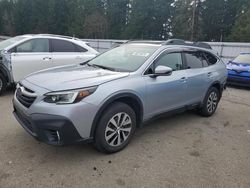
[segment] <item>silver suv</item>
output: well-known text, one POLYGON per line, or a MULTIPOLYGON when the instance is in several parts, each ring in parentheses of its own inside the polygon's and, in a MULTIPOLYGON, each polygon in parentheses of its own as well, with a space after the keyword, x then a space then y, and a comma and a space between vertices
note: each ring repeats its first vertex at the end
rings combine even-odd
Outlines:
POLYGON ((5 90, 7 85, 11 85, 12 83, 16 83, 31 73, 45 69, 53 67, 66 65, 71 64, 80 63, 84 61, 89 60, 95 57, 99 53, 95 50, 86 44, 87 43, 79 39, 71 37, 66 36, 62 36, 47 34, 38 34, 34 35, 25 35, 19 36, 0 42, 0 96, 5 90))
POLYGON ((204 116, 211 116, 215 112, 225 86, 227 75, 226 66, 212 50, 199 47, 190 44, 174 45, 166 43, 160 44, 156 42, 129 42, 100 55, 88 62, 76 65, 55 68, 30 75, 20 82, 15 93, 13 101, 14 107, 14 114, 16 118, 26 131, 39 140, 54 145, 71 144, 77 142, 84 142, 91 141, 99 151, 110 153, 116 152, 122 149, 129 143, 136 129, 149 119, 163 113, 186 109, 197 109, 204 116))

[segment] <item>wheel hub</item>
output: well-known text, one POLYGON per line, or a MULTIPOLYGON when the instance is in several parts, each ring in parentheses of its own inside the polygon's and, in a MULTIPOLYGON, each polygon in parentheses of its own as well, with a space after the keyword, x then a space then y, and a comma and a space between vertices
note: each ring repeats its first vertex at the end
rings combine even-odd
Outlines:
POLYGON ((123 112, 122 112, 114 115, 109 121, 106 127, 105 132, 105 139, 107 143, 111 146, 119 146, 125 142, 128 138, 131 132, 132 126, 132 122, 130 117, 127 113, 123 112))
POLYGON ((2 90, 3 84, 2 80, 0 78, 0 92, 2 90))
POLYGON ((215 111, 217 104, 218 97, 217 96, 216 92, 211 92, 208 98, 207 103, 207 109, 209 113, 211 113, 215 111))

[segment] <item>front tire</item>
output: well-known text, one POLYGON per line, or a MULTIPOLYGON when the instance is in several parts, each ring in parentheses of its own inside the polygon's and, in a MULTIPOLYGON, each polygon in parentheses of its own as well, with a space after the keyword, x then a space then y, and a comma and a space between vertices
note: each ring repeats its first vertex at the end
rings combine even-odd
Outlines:
POLYGON ((0 95, 4 93, 6 89, 7 83, 5 78, 3 74, 0 73, 0 95))
POLYGON ((203 116, 208 117, 212 116, 215 112, 217 108, 220 98, 219 96, 219 92, 217 88, 213 87, 211 87, 208 91, 203 102, 202 106, 199 110, 200 114, 203 116))
POLYGON ((94 145, 96 148, 98 150, 105 153, 114 153, 119 151, 126 147, 129 142, 131 139, 135 131, 136 127, 136 115, 132 108, 128 105, 124 103, 118 102, 116 102, 107 108, 101 118, 97 126, 96 133, 95 131, 94 145))

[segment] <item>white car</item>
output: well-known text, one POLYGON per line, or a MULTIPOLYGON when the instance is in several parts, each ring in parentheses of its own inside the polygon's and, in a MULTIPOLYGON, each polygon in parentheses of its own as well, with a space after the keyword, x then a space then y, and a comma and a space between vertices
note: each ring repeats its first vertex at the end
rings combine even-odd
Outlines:
POLYGON ((95 57, 98 53, 97 51, 89 46, 88 43, 76 38, 71 37, 54 35, 46 34, 39 34, 35 35, 24 35, 11 38, 0 43, 0 94, 4 92, 7 85, 18 82, 25 77, 30 74, 34 72, 53 67, 66 65, 73 64, 82 63, 95 57))

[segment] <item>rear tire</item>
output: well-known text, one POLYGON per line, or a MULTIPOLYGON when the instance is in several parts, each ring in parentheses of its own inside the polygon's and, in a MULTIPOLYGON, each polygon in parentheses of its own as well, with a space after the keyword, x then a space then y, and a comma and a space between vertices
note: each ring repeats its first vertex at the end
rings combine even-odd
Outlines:
POLYGON ((135 131, 136 127, 136 115, 132 108, 128 105, 124 103, 120 102, 116 102, 107 108, 104 112, 99 121, 97 125, 97 128, 95 133, 94 144, 95 148, 100 151, 106 153, 114 153, 119 151, 126 147, 130 141, 135 131))
POLYGON ((202 105, 200 109, 199 108, 199 113, 203 116, 208 117, 212 116, 215 112, 217 108, 219 101, 220 97, 219 96, 219 92, 217 88, 213 87, 211 87, 208 91, 205 97, 202 105))
POLYGON ((3 74, 0 73, 0 95, 3 94, 6 90, 7 83, 5 78, 3 74))

